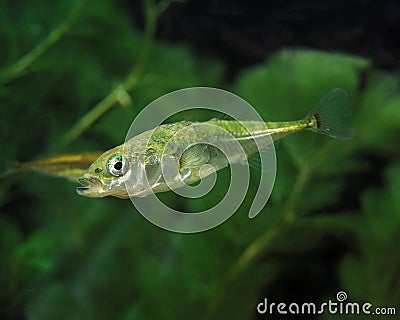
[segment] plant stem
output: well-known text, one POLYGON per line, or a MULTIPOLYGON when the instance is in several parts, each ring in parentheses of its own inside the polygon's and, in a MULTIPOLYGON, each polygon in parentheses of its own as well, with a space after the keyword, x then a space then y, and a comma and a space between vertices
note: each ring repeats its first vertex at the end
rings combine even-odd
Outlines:
POLYGON ((57 149, 62 149, 76 139, 97 120, 119 102, 121 105, 130 105, 132 102, 128 92, 132 90, 136 86, 146 64, 148 59, 152 41, 155 31, 157 20, 160 15, 174 0, 162 1, 155 5, 151 0, 145 0, 144 2, 146 21, 145 31, 143 44, 137 61, 135 66, 125 79, 112 91, 88 112, 66 133, 57 149))
POLYGON ((86 1, 82 1, 69 15, 61 24, 48 34, 49 35, 33 48, 33 49, 23 56, 13 64, 0 72, 0 83, 5 83, 9 82, 18 77, 26 71, 29 67, 33 63, 39 58, 54 44, 69 30, 71 26, 77 18, 83 6, 86 1))
POLYGON ((286 204, 282 215, 275 225, 266 230, 265 232, 260 235, 251 243, 247 247, 239 257, 227 273, 227 275, 220 288, 210 304, 205 319, 212 319, 220 304, 228 291, 229 287, 242 272, 250 266, 253 262, 267 247, 274 239, 278 235, 282 233, 282 231, 293 225, 298 219, 295 213, 295 209, 303 189, 311 177, 315 167, 317 167, 329 153, 330 150, 334 143, 331 140, 322 147, 314 155, 301 169, 296 179, 289 199, 286 204))

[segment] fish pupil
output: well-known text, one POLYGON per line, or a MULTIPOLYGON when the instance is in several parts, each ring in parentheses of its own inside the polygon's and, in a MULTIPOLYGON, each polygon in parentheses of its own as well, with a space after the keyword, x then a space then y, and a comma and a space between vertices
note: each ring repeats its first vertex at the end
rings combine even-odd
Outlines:
POLYGON ((123 169, 122 168, 122 162, 120 161, 116 162, 114 165, 114 169, 119 170, 123 169))

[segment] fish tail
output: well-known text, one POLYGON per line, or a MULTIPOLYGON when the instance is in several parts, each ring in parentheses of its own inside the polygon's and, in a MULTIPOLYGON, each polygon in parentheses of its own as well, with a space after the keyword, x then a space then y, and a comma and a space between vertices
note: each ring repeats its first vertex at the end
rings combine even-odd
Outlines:
POLYGON ((333 138, 343 140, 347 140, 353 138, 355 131, 352 125, 352 116, 350 106, 349 108, 348 94, 344 89, 337 88, 330 91, 327 95, 322 98, 312 111, 308 114, 307 119, 310 119, 312 124, 310 129, 320 134, 327 135, 333 138))

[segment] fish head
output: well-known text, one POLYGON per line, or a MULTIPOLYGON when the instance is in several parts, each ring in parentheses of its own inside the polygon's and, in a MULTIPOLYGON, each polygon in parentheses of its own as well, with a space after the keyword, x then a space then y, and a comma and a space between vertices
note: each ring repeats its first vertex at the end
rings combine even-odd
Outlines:
POLYGON ((103 153, 98 159, 93 162, 83 175, 77 179, 82 186, 76 188, 77 193, 83 196, 95 198, 109 196, 114 196, 120 198, 129 198, 128 193, 126 189, 125 182, 132 172, 130 162, 123 154, 123 146, 118 146, 103 153))

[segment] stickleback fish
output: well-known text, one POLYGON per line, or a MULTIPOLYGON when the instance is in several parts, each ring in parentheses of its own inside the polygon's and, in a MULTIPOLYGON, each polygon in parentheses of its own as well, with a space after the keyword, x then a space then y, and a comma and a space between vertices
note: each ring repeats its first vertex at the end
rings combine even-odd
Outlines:
POLYGON ((24 162, 17 162, 13 164, 11 169, 6 174, 16 173, 22 171, 32 171, 52 176, 66 178, 76 182, 79 177, 86 172, 88 168, 103 152, 82 152, 84 153, 72 154, 64 154, 52 156, 37 160, 24 162))
POLYGON ((309 130, 341 140, 351 139, 355 134, 351 124, 351 113, 348 103, 348 94, 343 90, 338 88, 328 92, 305 118, 296 121, 276 122, 247 121, 225 120, 214 119, 204 122, 183 121, 170 124, 163 124, 154 129, 142 133, 132 138, 123 144, 104 152, 87 170, 78 180, 82 186, 76 188, 78 194, 89 197, 99 197, 112 196, 125 199, 130 196, 143 197, 153 193, 162 192, 178 188, 184 183, 189 184, 194 183, 206 175, 200 169, 207 164, 215 168, 208 173, 227 167, 229 158, 230 163, 241 163, 245 162, 262 148, 267 148, 269 144, 290 134, 305 130, 309 130), (133 187, 128 192, 125 184, 128 180, 133 187), (225 154, 217 147, 214 143, 224 147, 225 154), (168 172, 167 177, 163 173, 168 172))

